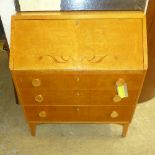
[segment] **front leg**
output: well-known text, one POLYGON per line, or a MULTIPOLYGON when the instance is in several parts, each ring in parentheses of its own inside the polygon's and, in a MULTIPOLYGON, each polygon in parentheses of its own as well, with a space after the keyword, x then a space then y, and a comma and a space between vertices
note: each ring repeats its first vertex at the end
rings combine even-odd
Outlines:
POLYGON ((128 124, 124 124, 122 125, 123 127, 122 136, 125 137, 126 137, 128 130, 129 126, 129 122, 128 124))
POLYGON ((31 132, 31 135, 34 136, 36 135, 36 125, 38 124, 34 123, 29 123, 29 127, 31 132))

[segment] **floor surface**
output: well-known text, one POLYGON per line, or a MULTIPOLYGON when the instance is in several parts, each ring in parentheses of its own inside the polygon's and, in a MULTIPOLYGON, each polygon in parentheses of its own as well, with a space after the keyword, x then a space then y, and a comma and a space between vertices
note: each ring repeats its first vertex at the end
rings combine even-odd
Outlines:
POLYGON ((8 68, 8 62, 7 53, 0 52, 0 155, 154 155, 155 153, 155 98, 145 103, 138 105, 134 117, 133 121, 130 126, 128 134, 126 138, 121 138, 121 126, 117 125, 63 125, 65 124, 57 125, 52 124, 46 125, 39 125, 37 128, 37 133, 35 137, 31 136, 29 131, 28 126, 23 115, 20 105, 15 104, 15 99, 10 74, 8 68))

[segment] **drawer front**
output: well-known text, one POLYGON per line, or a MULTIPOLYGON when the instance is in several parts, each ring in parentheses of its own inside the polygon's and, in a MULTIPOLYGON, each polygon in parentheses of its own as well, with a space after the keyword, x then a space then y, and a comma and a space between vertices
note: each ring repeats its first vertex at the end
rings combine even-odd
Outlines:
POLYGON ((42 72, 35 72, 29 71, 31 72, 25 71, 13 71, 13 74, 15 78, 17 84, 18 85, 16 86, 22 90, 27 89, 36 90, 42 88, 48 90, 112 90, 112 91, 116 89, 116 82, 120 79, 124 79, 128 87, 128 90, 138 90, 142 82, 143 76, 143 72, 131 74, 116 73, 112 73, 108 72, 109 73, 95 72, 66 72, 46 72, 48 71, 42 72))
POLYGON ((28 89, 23 91, 22 91, 21 95, 22 99, 22 103, 25 105, 132 105, 136 103, 137 93, 139 92, 133 91, 129 91, 129 96, 120 100, 116 102, 114 99, 116 92, 115 90, 111 91, 93 90, 75 90, 69 91, 71 90, 61 91, 49 91, 42 89, 35 91, 29 91, 28 89))
POLYGON ((132 112, 135 109, 131 106, 132 107, 126 106, 109 106, 111 107, 105 106, 94 107, 86 106, 82 107, 74 106, 75 107, 67 106, 27 106, 25 107, 24 107, 27 119, 29 120, 27 121, 46 122, 91 122, 128 122, 131 120, 132 112))

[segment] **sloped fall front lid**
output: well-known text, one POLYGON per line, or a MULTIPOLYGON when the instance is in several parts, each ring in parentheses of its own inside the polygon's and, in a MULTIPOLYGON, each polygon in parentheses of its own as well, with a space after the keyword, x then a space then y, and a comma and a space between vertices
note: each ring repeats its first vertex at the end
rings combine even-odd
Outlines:
POLYGON ((12 17, 11 40, 10 67, 11 70, 46 70, 50 69, 57 70, 61 69, 66 70, 142 70, 147 68, 147 59, 146 36, 145 15, 141 12, 113 12, 100 11, 94 12, 66 12, 24 13, 18 13, 12 17))

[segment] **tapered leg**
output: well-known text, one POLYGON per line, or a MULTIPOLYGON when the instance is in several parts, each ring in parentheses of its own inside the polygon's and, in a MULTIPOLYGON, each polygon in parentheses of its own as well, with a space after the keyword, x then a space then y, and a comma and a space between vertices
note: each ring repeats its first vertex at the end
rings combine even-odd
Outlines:
POLYGON ((31 135, 34 136, 36 135, 36 125, 38 124, 34 123, 29 123, 29 127, 31 132, 31 135))
POLYGON ((128 130, 129 124, 123 124, 123 129, 122 136, 125 137, 126 137, 128 130))

